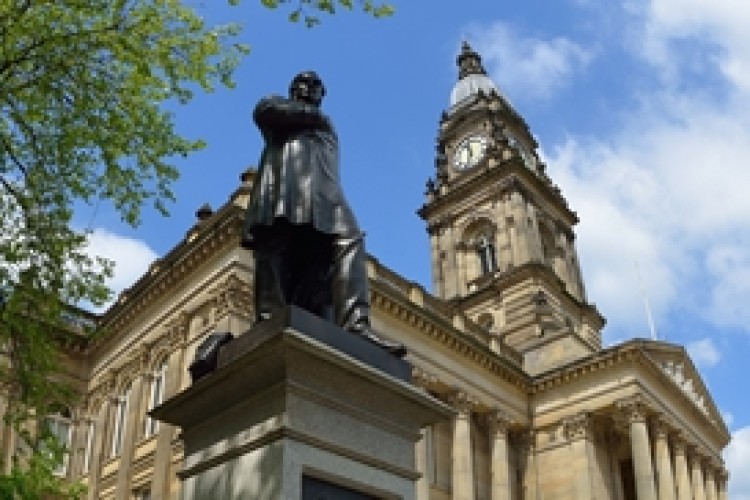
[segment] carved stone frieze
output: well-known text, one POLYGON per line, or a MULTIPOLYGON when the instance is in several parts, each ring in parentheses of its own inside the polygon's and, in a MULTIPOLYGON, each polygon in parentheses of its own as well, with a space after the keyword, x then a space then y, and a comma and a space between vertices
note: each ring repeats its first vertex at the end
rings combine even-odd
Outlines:
POLYGON ((171 350, 175 350, 182 347, 187 342, 189 335, 189 326, 192 318, 186 313, 182 313, 175 318, 175 319, 166 325, 166 336, 168 340, 168 344, 171 350))
POLYGON ((661 368, 666 375, 677 385, 688 398, 700 411, 706 415, 709 413, 704 396, 695 387, 696 383, 692 378, 686 375, 684 371, 685 367, 683 363, 679 362, 670 361, 661 362, 661 368))
POLYGON ((248 315, 252 307, 252 298, 253 290, 250 284, 240 278, 235 273, 228 277, 218 286, 209 292, 209 296, 213 299, 215 307, 215 317, 220 318, 228 314, 248 315))

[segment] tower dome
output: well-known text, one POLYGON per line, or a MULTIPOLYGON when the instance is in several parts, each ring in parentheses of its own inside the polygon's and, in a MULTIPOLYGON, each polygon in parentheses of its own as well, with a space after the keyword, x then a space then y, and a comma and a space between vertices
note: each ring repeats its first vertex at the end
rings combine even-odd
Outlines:
POLYGON ((450 98, 450 105, 453 107, 472 96, 482 92, 488 94, 491 92, 500 93, 496 85, 487 75, 486 71, 482 65, 481 56, 471 48, 469 44, 464 41, 461 52, 457 58, 457 63, 459 70, 459 80, 453 87, 450 98))

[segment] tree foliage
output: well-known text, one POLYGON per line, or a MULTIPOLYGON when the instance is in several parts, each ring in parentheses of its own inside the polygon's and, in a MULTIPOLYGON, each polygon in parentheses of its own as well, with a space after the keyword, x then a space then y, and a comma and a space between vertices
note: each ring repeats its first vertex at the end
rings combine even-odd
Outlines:
POLYGON ((14 462, 10 474, 0 477, 1 498, 37 498, 46 493, 76 494, 51 474, 56 456, 54 439, 42 430, 51 402, 66 401, 71 394, 58 370, 57 350, 60 333, 70 329, 66 304, 103 303, 109 294, 104 282, 111 272, 111 262, 90 257, 86 251, 87 231, 71 226, 75 203, 111 202, 128 224, 138 224, 143 204, 151 203, 165 214, 165 203, 174 198, 170 186, 178 173, 171 160, 201 148, 203 143, 178 136, 172 119, 162 104, 171 101, 188 102, 196 90, 211 91, 217 84, 232 86, 231 75, 246 48, 232 42, 238 28, 233 25, 210 27, 191 9, 178 0, 0 0, 0 255, 0 287, 3 303, 0 307, 0 346, 4 354, 0 369, 0 388, 10 404, 4 418, 17 430, 28 452, 23 464, 14 462))
MULTIPOLYGON (((0 243, 0 398, 8 401, 4 420, 16 430, 20 447, 27 451, 10 464, 0 464, 7 473, 0 475, 0 498, 78 497, 82 489, 63 482, 52 473, 66 452, 47 429, 46 416, 74 396, 60 369, 59 345, 66 335, 90 335, 91 325, 70 315, 68 304, 102 304, 110 295, 105 283, 112 271, 112 263, 86 253, 87 230, 71 225, 76 204, 110 202, 128 224, 137 225, 144 205, 151 204, 163 214, 173 197, 171 186, 178 174, 172 160, 204 147, 200 140, 189 140, 176 133, 172 117, 164 108, 166 102, 189 103, 195 91, 210 91, 217 85, 232 86, 231 74, 248 48, 236 43, 237 25, 210 26, 182 0, 0 0, 0 243)), ((266 8, 289 7, 288 19, 312 27, 320 22, 318 15, 358 9, 376 18, 391 15, 393 8, 370 0, 260 0, 266 8)))
MULTIPOLYGON (((381 3, 370 0, 362 0, 358 1, 352 0, 261 0, 261 4, 268 8, 275 9, 283 6, 292 8, 287 18, 292 22, 298 22, 302 21, 308 27, 314 27, 320 23, 319 13, 330 14, 335 14, 338 8, 350 11, 358 7, 364 12, 376 18, 388 17, 394 13, 394 9, 392 5, 387 3, 381 3)), ((233 3, 238 3, 240 0, 229 0, 233 3)))

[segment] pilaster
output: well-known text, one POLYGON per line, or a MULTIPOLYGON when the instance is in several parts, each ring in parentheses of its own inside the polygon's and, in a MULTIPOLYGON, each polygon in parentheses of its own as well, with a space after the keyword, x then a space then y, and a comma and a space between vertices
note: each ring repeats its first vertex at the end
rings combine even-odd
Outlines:
POLYGON ((510 422, 507 416, 501 412, 496 410, 487 415, 489 431, 490 445, 491 500, 511 500, 511 492, 509 458, 508 433, 510 422))
MULTIPOLYGON (((173 474, 172 467, 172 442, 176 437, 177 429, 168 423, 160 422, 154 461, 154 469, 151 487, 151 495, 153 500, 165 500, 169 499, 170 486, 173 474)), ((181 387, 183 375, 187 371, 185 361, 188 327, 188 318, 182 318, 167 332, 171 353, 168 360, 165 384, 165 400, 177 394, 181 387)))
POLYGON ((595 498, 593 467, 594 463, 593 450, 593 423, 591 415, 585 411, 563 419, 563 426, 566 438, 568 440, 571 453, 570 462, 566 465, 574 470, 575 492, 575 497, 582 499, 595 498))

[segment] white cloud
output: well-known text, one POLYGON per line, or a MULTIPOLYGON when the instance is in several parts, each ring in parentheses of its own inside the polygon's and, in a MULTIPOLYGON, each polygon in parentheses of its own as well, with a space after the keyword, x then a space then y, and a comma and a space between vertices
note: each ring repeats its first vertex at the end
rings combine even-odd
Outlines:
POLYGON ((730 475, 729 486, 729 497, 735 500, 750 500, 750 470, 750 426, 736 430, 732 435, 732 439, 729 445, 724 452, 724 458, 730 475))
POLYGON ((158 256, 145 242, 115 234, 103 228, 96 228, 90 236, 87 251, 90 255, 104 257, 113 261, 115 265, 113 278, 108 282, 108 286, 117 293, 130 286, 147 271, 148 267, 158 256))
POLYGON ((746 165, 750 150, 750 98, 738 91, 723 105, 692 91, 662 93, 658 86, 652 94, 643 98, 643 107, 632 111, 629 120, 617 135, 586 140, 572 139, 552 149, 548 157, 550 173, 581 218, 578 242, 590 297, 613 323, 633 328, 632 335, 641 336, 644 314, 633 264, 636 260, 641 268, 646 295, 652 303, 657 319, 679 307, 697 312, 716 325, 737 327, 750 331, 750 311, 743 307, 750 299, 750 201, 746 186, 750 186, 750 170, 746 165))
POLYGON ((686 40, 700 40, 718 68, 733 85, 746 90, 750 90, 750 31, 746 29, 750 22, 750 10, 744 0, 650 0, 646 2, 632 2, 636 11, 640 10, 645 19, 640 39, 643 55, 669 73, 674 73, 676 61, 696 63, 694 58, 690 59, 696 51, 695 44, 683 51, 677 51, 675 47, 686 40))
POLYGON ((470 31, 470 37, 476 45, 476 49, 482 54, 487 68, 493 79, 503 91, 507 91, 511 95, 519 95, 544 98, 551 96, 555 91, 565 86, 574 75, 575 71, 589 63, 594 53, 575 42, 563 37, 548 39, 542 39, 526 36, 516 31, 507 23, 497 22, 488 27, 473 27, 470 31))
POLYGON ((705 339, 689 342, 686 347, 686 348, 690 356, 696 364, 709 367, 714 366, 721 360, 721 354, 711 338, 703 338, 705 339))

